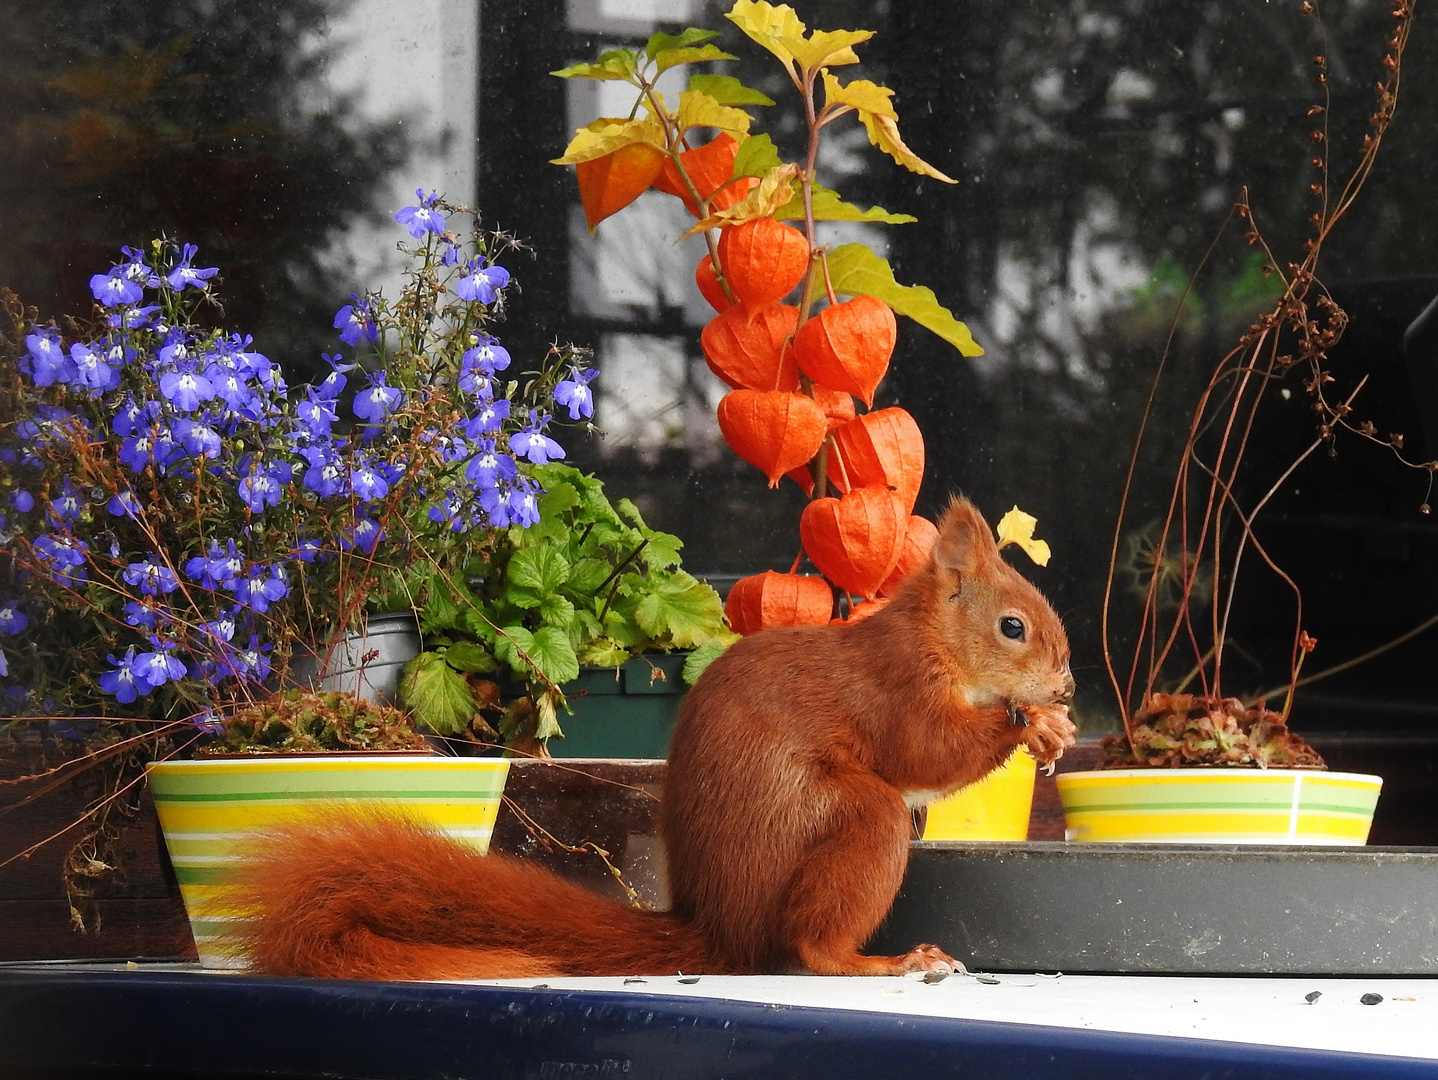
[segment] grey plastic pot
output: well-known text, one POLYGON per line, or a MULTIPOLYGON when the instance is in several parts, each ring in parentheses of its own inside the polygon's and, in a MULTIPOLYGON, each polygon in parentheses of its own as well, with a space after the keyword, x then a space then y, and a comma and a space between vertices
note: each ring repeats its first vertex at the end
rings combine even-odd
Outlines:
POLYGON ((296 654, 291 663, 291 674, 296 684, 318 690, 350 692, 370 701, 396 704, 399 682, 404 665, 422 650, 422 640, 415 617, 407 611, 369 615, 364 634, 349 634, 308 654, 296 654))

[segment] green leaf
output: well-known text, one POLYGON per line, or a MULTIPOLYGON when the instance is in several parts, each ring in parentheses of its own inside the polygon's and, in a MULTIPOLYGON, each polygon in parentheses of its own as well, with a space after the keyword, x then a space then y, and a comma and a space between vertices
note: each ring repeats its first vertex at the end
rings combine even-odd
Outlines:
POLYGON ((574 604, 563 596, 551 595, 543 598, 538 605, 540 619, 546 625, 562 629, 568 634, 574 621, 576 612, 574 604))
MULTIPOLYGON (((983 350, 974 340, 967 326, 939 303, 934 293, 925 286, 902 286, 895 281, 890 265, 862 243, 840 245, 826 256, 830 278, 836 292, 846 295, 871 295, 883 300, 897 313, 912 319, 953 345, 963 356, 982 356, 983 350)), ((816 268, 816 273, 822 273, 822 268, 816 268)))
POLYGON ((696 48, 669 49, 660 51, 655 57, 658 73, 679 65, 687 63, 733 60, 738 58, 712 45, 704 45, 696 48))
POLYGON ((566 632, 558 627, 544 626, 533 634, 530 648, 526 650, 543 675, 552 683, 559 684, 578 678, 579 664, 575 651, 566 632))
POLYGON ((678 565, 680 561, 680 551, 684 544, 677 536, 659 531, 651 531, 646 538, 648 542, 638 558, 650 570, 664 570, 678 565))
MULTIPOLYGON (((915 223, 918 219, 911 215, 889 212, 878 206, 872 206, 867 210, 841 200, 838 193, 815 184, 812 197, 814 220, 875 222, 889 224, 900 224, 915 223)), ((801 191, 774 215, 777 220, 801 220, 806 216, 801 191)))
POLYGON ((519 549, 510 559, 507 577, 511 585, 531 589, 540 594, 554 593, 569 579, 569 563, 557 548, 548 544, 519 549))
POLYGON ((782 167, 783 162, 769 134, 759 134, 750 137, 741 143, 736 154, 732 176, 733 179, 747 177, 764 178, 774 169, 782 167))
POLYGON ((610 638, 602 637, 589 643, 578 650, 578 657, 582 665, 592 667, 617 667, 631 659, 633 654, 620 646, 610 638))
POLYGON ((731 106, 756 105, 769 106, 775 104, 774 100, 759 91, 745 85, 733 76, 697 73, 690 76, 687 89, 700 91, 709 95, 722 105, 731 106))
POLYGON ((685 660, 683 668, 683 679, 686 684, 692 686, 711 662, 726 651, 731 644, 738 639, 738 635, 727 634, 714 637, 691 652, 685 660))
POLYGON ((630 600, 612 606, 605 616, 603 622, 603 632, 620 646, 627 649, 638 649, 648 644, 647 637, 634 620, 633 613, 638 601, 630 600))
POLYGON ((421 633, 430 634, 453 629, 459 624, 461 609, 451 596, 449 587, 437 581, 432 581, 426 593, 425 601, 417 613, 421 633))
POLYGON ((533 634, 526 628, 520 625, 507 625, 502 627, 494 643, 495 654, 500 660, 522 676, 529 676, 533 671, 533 665, 526 659, 533 646, 533 634))
POLYGON ((645 54, 651 60, 656 59, 660 52, 699 45, 719 37, 719 32, 702 28, 689 27, 676 36, 661 32, 653 33, 646 43, 645 54))
POLYGON ((472 641, 460 640, 447 647, 442 654, 446 662, 458 671, 468 673, 489 673, 497 670, 498 664, 494 657, 481 645, 472 641))
POLYGON ((592 596, 606 581, 612 572, 612 566, 606 561, 594 558, 584 558, 572 565, 570 575, 564 590, 571 595, 592 596))
POLYGON ((603 81, 620 80, 634 82, 638 69, 638 54, 629 49, 618 49, 603 52, 596 62, 578 64, 559 70, 550 72, 551 75, 562 78, 588 78, 603 81))
POLYGON ((440 734, 459 734, 475 715, 477 704, 468 683, 441 655, 425 651, 406 664, 401 676, 399 694, 401 702, 412 711, 417 721, 440 734))
POLYGON ((659 583, 658 587, 640 600, 635 610, 635 620, 641 629, 663 647, 695 648, 708 641, 722 624, 723 605, 714 588, 681 571, 659 583))

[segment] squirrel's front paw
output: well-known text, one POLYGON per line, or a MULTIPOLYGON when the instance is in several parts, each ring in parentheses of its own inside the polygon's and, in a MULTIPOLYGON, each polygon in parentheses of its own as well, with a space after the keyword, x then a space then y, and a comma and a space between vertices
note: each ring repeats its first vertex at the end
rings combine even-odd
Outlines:
POLYGON ((1023 732, 1022 741, 1041 765, 1048 766, 1051 772, 1053 763, 1059 759, 1067 747, 1074 745, 1076 738, 1076 727, 1068 717, 1068 706, 1060 704, 1027 706, 1022 710, 1028 722, 1023 732))

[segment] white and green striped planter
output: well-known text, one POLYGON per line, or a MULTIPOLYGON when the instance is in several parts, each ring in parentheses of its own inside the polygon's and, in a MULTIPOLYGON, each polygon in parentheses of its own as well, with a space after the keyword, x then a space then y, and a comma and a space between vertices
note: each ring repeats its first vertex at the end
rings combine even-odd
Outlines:
POLYGON ((265 828, 320 817, 331 822, 348 807, 392 806, 431 823, 482 852, 487 851, 510 762, 500 759, 374 753, 346 755, 288 755, 158 762, 147 767, 148 780, 203 967, 235 967, 240 963, 224 933, 239 917, 220 896, 226 869, 234 865, 247 845, 261 842, 265 828))
POLYGON ((1066 840, 1090 842, 1336 845, 1365 845, 1382 782, 1377 776, 1329 771, 1198 767, 1161 769, 1118 769, 1060 774, 1056 779, 1065 814, 1066 840))

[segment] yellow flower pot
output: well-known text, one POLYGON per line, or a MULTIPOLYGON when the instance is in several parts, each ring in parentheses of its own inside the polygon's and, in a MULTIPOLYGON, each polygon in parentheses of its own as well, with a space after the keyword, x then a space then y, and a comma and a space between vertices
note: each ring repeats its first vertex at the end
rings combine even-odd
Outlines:
POLYGON ((204 967, 235 967, 239 963, 225 934, 238 918, 219 895, 226 871, 265 828, 321 816, 330 822, 347 807, 389 805, 434 824, 482 852, 487 851, 509 767, 508 760, 377 753, 345 755, 286 755, 159 762, 148 765, 147 776, 201 961, 204 967))
POLYGON ((1382 782, 1379 776, 1328 771, 1197 767, 1157 769, 1119 769, 1061 774, 1056 778, 1065 813, 1067 840, 1089 842, 1365 845, 1382 782))
POLYGON ((1021 747, 1014 752, 1005 764, 979 781, 930 804, 924 835, 924 840, 1027 840, 1037 763, 1028 751, 1021 747))

